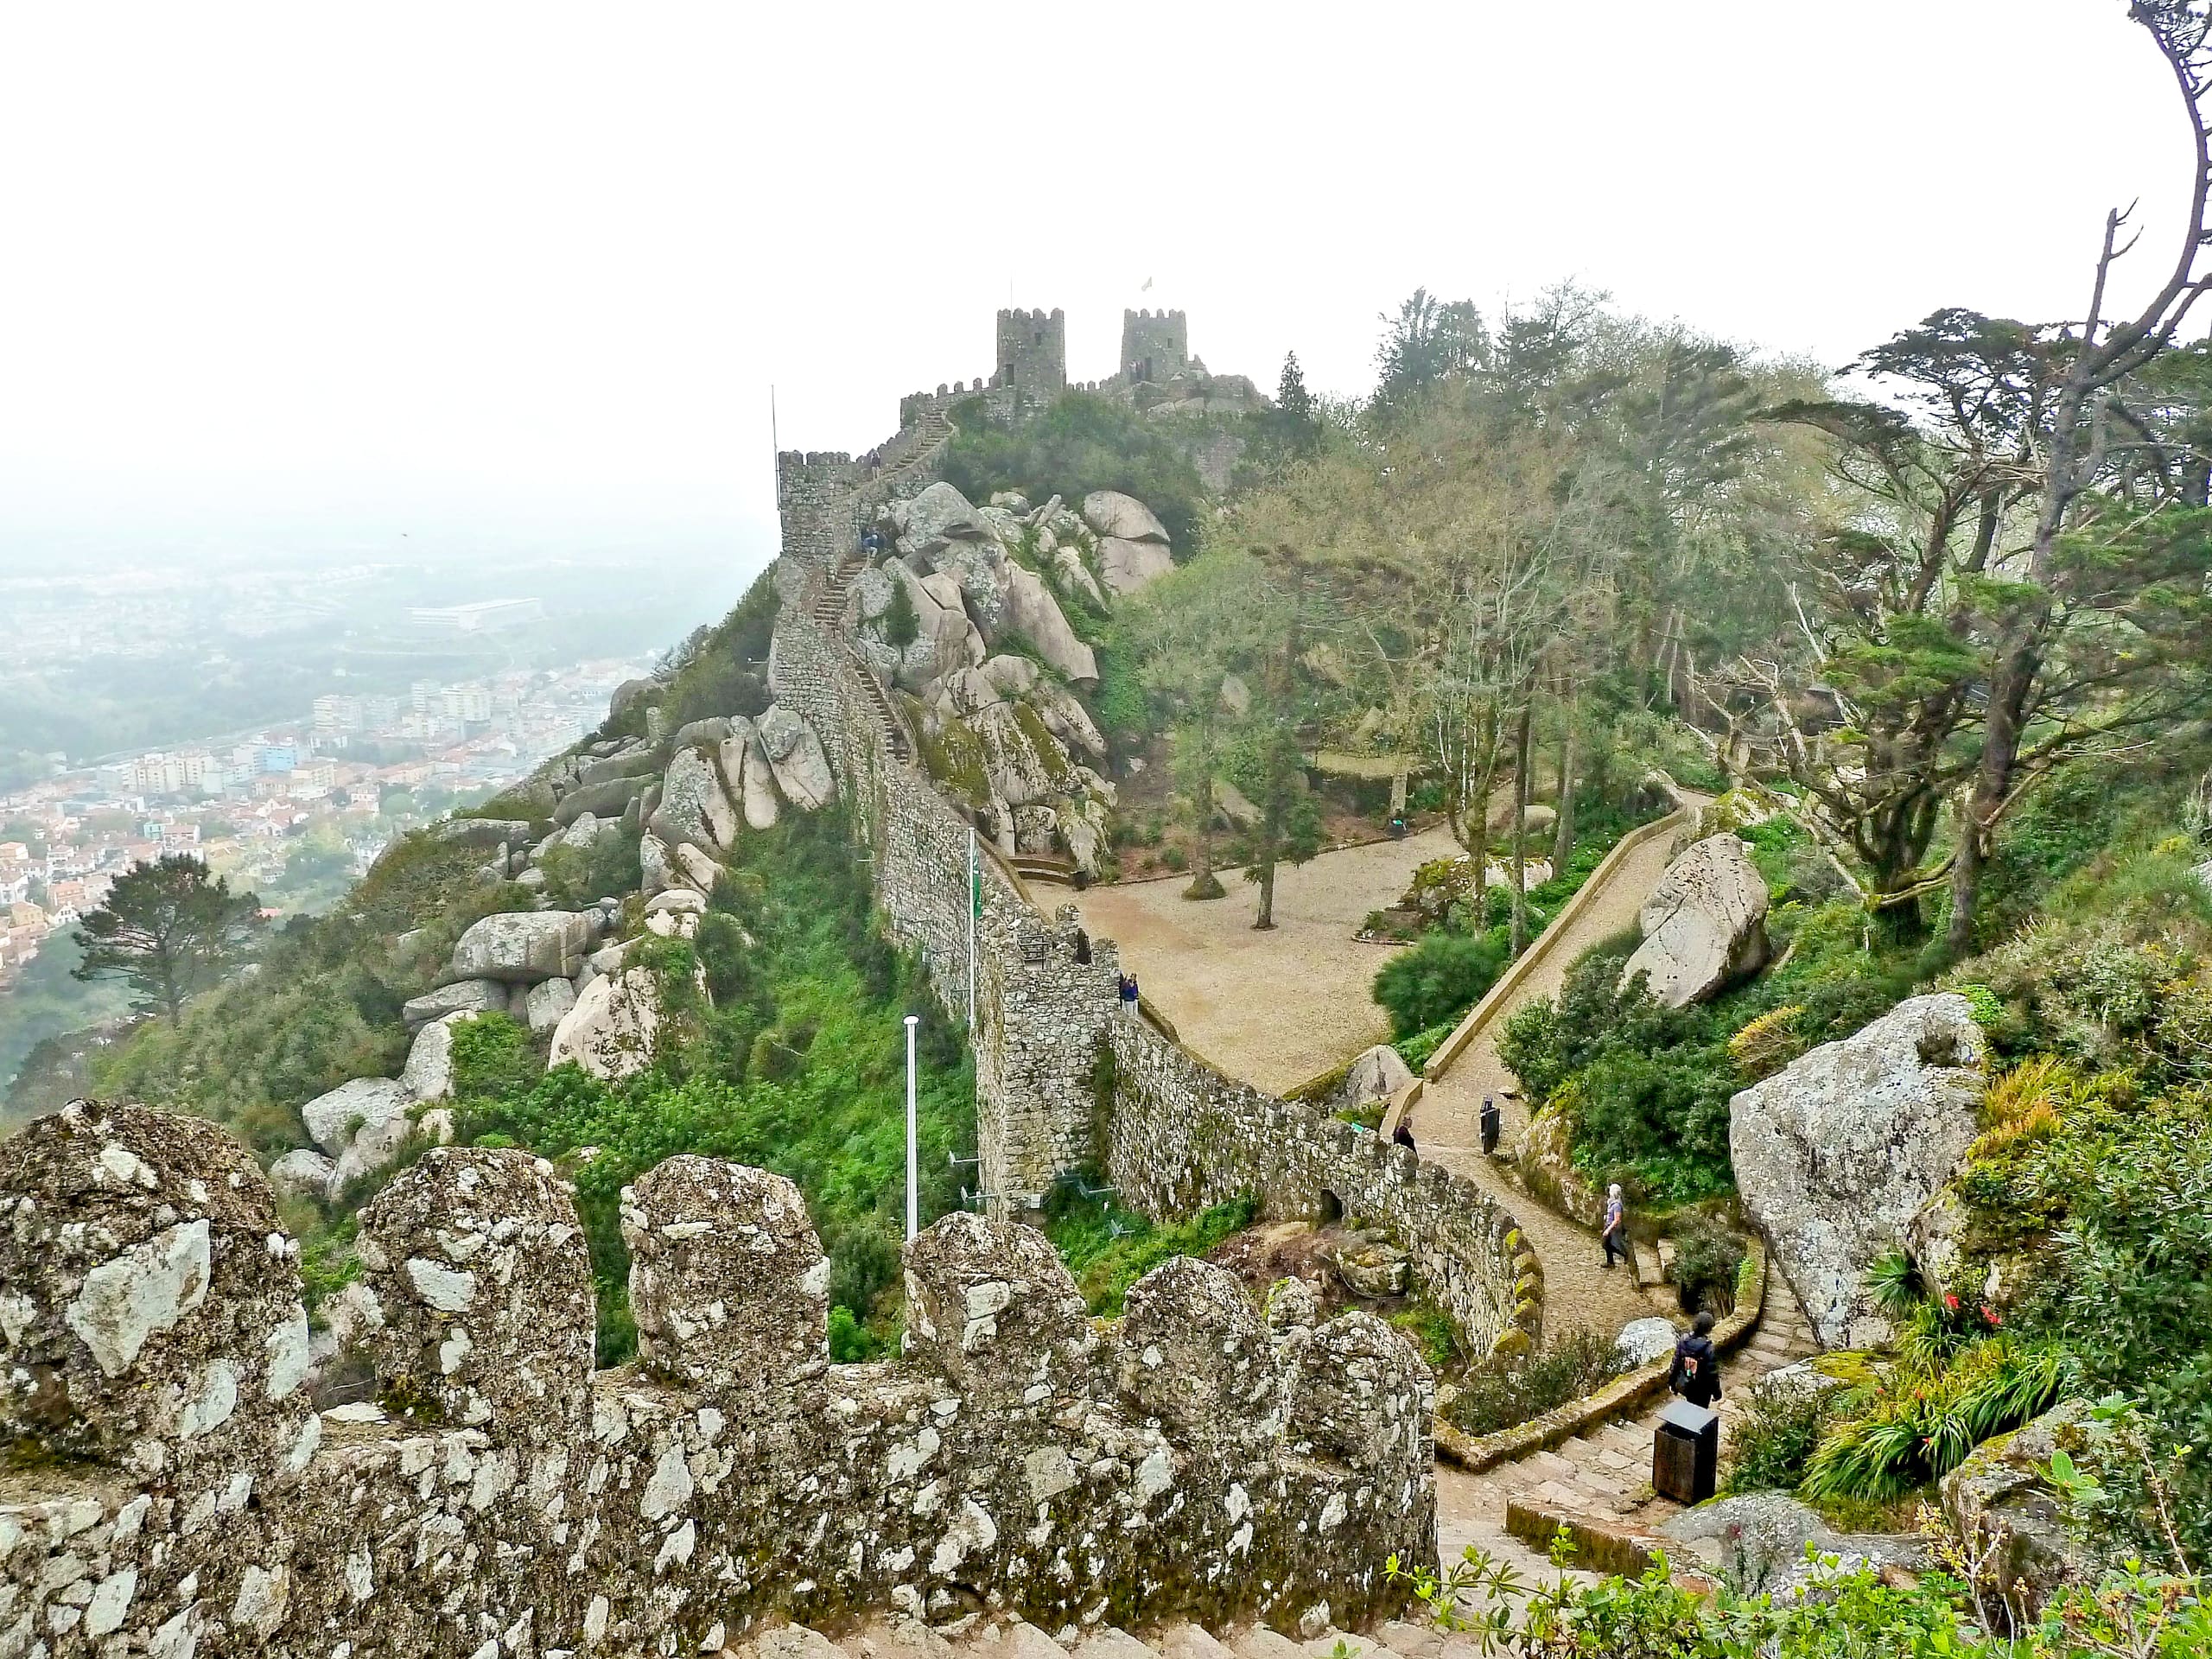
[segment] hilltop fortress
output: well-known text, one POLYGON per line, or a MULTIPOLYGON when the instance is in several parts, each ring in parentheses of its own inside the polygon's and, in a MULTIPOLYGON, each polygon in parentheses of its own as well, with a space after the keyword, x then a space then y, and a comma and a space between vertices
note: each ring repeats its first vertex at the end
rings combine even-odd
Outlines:
MULTIPOLYGON (((1051 1245, 1020 1223, 1067 1175, 1101 1171, 1126 1206, 1165 1218, 1248 1194, 1268 1217, 1366 1217, 1404 1242, 1414 1284, 1480 1351, 1525 1349, 1541 1330, 1543 1278, 1509 1213, 1469 1183, 1303 1101, 1281 1100, 1220 1075, 1158 1023, 1119 1015, 1112 942, 1078 948, 1076 907, 1042 906, 1014 862, 986 837, 970 934, 970 817, 931 777, 905 708, 849 624, 864 572, 859 531, 934 483, 958 398, 982 396, 1015 419, 1063 372, 1058 320, 1008 315, 997 334, 1006 359, 988 381, 906 399, 899 431, 870 455, 779 455, 784 548, 768 681, 777 703, 816 732, 890 931, 921 956, 947 1012, 963 1018, 973 982, 981 1213, 948 1214, 905 1247, 907 1351, 891 1363, 831 1365, 826 1352, 828 1263, 797 1189, 779 1176, 702 1157, 672 1158, 620 1193, 638 1360, 595 1371, 591 1268, 571 1186, 562 1171, 520 1149, 434 1147, 360 1211, 361 1346, 375 1397, 339 1406, 317 1397, 298 1259, 260 1165, 214 1125, 134 1107, 79 1103, 0 1147, 0 1659, 257 1653, 300 1659, 718 1653, 764 1618, 830 1623, 886 1607, 937 1620, 988 1607, 1064 1632, 1179 1617, 1313 1630, 1376 1619, 1405 1603, 1384 1563, 1435 1559, 1431 1376, 1405 1338, 1364 1312, 1327 1319, 1294 1282, 1259 1310, 1225 1268, 1178 1258, 1132 1287, 1119 1325, 1096 1323, 1051 1245)), ((1178 385, 1218 387, 1187 354, 1183 319, 1135 315, 1111 391, 1136 404, 1178 385)), ((700 761, 683 733, 645 741, 671 776, 700 761)))

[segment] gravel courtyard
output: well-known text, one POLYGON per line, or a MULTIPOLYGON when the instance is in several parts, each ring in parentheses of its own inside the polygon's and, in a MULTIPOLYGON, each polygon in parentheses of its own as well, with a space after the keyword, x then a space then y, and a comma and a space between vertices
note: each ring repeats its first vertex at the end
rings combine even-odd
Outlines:
POLYGON ((1227 897, 1205 903, 1180 898, 1186 877, 1091 888, 1077 897, 1086 927, 1094 937, 1114 939, 1148 1000, 1175 1023, 1185 1045, 1226 1073, 1274 1093, 1295 1086, 1389 1036, 1387 1018, 1369 993, 1374 974, 1399 947, 1358 943, 1351 937, 1370 912, 1389 906, 1402 895, 1417 865, 1459 851, 1448 830, 1438 826, 1405 839, 1323 853, 1302 867, 1277 871, 1274 930, 1255 931, 1257 889, 1235 871, 1221 872, 1227 897))

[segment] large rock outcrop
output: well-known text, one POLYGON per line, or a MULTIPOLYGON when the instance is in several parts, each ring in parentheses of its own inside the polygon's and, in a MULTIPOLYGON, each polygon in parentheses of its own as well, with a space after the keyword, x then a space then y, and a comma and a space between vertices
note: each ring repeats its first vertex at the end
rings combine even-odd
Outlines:
POLYGON ((2063 1502, 2042 1476, 2057 1450, 2080 1455, 2088 1443, 2079 1427, 2086 1402, 2069 1400, 2014 1432, 1986 1440, 1937 1484, 1944 1512, 1970 1549, 1986 1556, 1993 1588, 2032 1612, 2061 1585, 2094 1578, 2094 1559, 2084 1534, 2069 1521, 2063 1502))
POLYGON ((658 988, 652 973, 643 968, 628 968, 593 979, 581 992, 554 1030, 548 1057, 549 1069, 573 1060, 601 1081, 619 1082, 650 1066, 664 1017, 658 988))
POLYGON ((1953 992, 1909 998, 1853 1036, 1813 1050, 1776 1075, 1737 1094, 1731 1102, 1730 1152, 1743 1205, 1770 1243, 1773 1259, 1796 1293, 1823 1346, 1855 1348, 1882 1341, 1891 1332, 1863 1286, 1864 1273, 1878 1255, 1903 1243, 1908 1224, 1952 1173, 1977 1133, 1986 1047, 1966 998, 1953 992))
POLYGON ((549 910, 507 912, 486 917, 471 925, 454 946, 445 978, 448 982, 483 979, 526 986, 552 977, 575 977, 594 937, 598 917, 580 912, 549 910))
POLYGON ((1696 842, 1671 862, 1638 914, 1643 940, 1622 969, 1622 985, 1641 972, 1653 997, 1671 1008, 1707 998, 1764 963, 1768 950, 1764 926, 1769 895, 1764 880, 1736 835, 1723 832, 1696 842))

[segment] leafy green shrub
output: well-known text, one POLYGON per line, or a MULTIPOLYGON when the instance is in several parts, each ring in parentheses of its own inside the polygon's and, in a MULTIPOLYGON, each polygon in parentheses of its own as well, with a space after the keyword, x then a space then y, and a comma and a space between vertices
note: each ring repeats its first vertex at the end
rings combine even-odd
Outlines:
POLYGON ((1446 1410, 1446 1420, 1466 1433, 1482 1435, 1512 1427, 1590 1393, 1619 1373, 1621 1366, 1614 1339, 1586 1327, 1577 1327, 1537 1352, 1524 1358, 1494 1359, 1471 1373, 1446 1410))
POLYGON ((1215 1205, 1186 1222, 1164 1224, 1084 1198, 1071 1181, 1055 1189, 1046 1200, 1045 1231, 1075 1275, 1092 1315, 1119 1316, 1128 1288, 1146 1273, 1174 1255, 1203 1255, 1228 1236, 1250 1225, 1256 1207, 1249 1197, 1215 1205))
POLYGON ((454 1094, 461 1098, 499 1096, 525 1091, 533 1085, 542 1069, 524 1027, 505 1014, 489 1013, 454 1023, 452 1043, 454 1094))
POLYGON ((1809 1458, 1800 1489, 1808 1497, 1893 1501, 1955 1469, 1981 1441, 2024 1424, 2054 1403, 2076 1370, 2065 1351, 2053 1345, 2021 1349, 1997 1337, 1963 1351, 1937 1372, 1915 1368, 1884 1369, 1866 1393, 1840 1401, 1836 1420, 1809 1458))
POLYGON ((1753 1387, 1738 1400, 1739 1414, 1729 1437, 1732 1461, 1725 1484, 1729 1493, 1775 1490, 1793 1491, 1803 1479, 1807 1465, 1832 1417, 1835 1390, 1819 1387, 1753 1387))
POLYGON ((918 612, 906 582, 893 578, 890 601, 880 619, 881 637, 887 645, 901 651, 912 645, 918 637, 919 621, 918 612))
POLYGON ((1688 1219, 1674 1232, 1674 1278, 1681 1304, 1687 1312, 1704 1310, 1720 1313, 1732 1310, 1738 1274, 1748 1252, 1744 1240, 1712 1218, 1699 1214, 1688 1219))
POLYGON ((1432 1026, 1452 1023, 1480 999, 1503 971, 1508 958, 1507 943, 1490 934, 1472 936, 1432 931, 1412 949, 1395 956, 1375 976, 1374 999, 1389 1013, 1394 1037, 1408 1037, 1432 1026))

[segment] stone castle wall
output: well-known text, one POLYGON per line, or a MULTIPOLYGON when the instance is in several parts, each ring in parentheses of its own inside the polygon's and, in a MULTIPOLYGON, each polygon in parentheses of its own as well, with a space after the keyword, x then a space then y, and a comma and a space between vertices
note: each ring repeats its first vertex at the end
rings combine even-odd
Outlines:
POLYGON ((1531 1344, 1541 1335, 1541 1268, 1505 1210, 1471 1182, 1306 1103, 1281 1100, 1220 1074, 1147 1024, 1124 1019, 1112 1027, 1112 1110, 1105 1121, 1103 1169, 1119 1197, 1142 1213, 1181 1216, 1250 1192, 1265 1217, 1324 1221, 1346 1216, 1381 1224, 1409 1251, 1420 1288, 1452 1318, 1479 1354, 1518 1334, 1531 1344))
POLYGON ((362 1211, 360 1244, 380 1404, 312 1409, 296 1252, 251 1156, 207 1123, 81 1102, 0 1144, 0 1656, 261 1655, 283 1659, 467 1659, 715 1652, 766 1616, 817 1624, 883 1605, 943 1618, 988 1602, 1057 1630, 1175 1618, 1370 1620, 1397 1605, 1386 1559, 1434 1559, 1428 1376, 1397 1333, 1363 1313, 1319 1322, 1311 1295, 1289 1287, 1262 1317, 1225 1271, 1185 1258, 1134 1286, 1119 1326, 1096 1325, 1050 1244, 1027 1230, 956 1212, 906 1247, 910 1352, 897 1363, 833 1367, 824 1359, 828 1267, 795 1186, 764 1172, 690 1156, 664 1163, 622 1193, 639 1360, 594 1374, 590 1263, 569 1188, 551 1166, 517 1150, 435 1148, 362 1211))
MULTIPOLYGON (((1033 1206, 1065 1171, 1096 1166, 1094 1078, 1104 1035, 1115 1016, 1118 961, 1110 948, 1096 950, 1090 964, 1075 963, 1071 925, 1046 919, 1027 903, 977 836, 982 912, 975 925, 977 1026, 972 1038, 977 1068, 980 1183, 998 1213, 1033 1206)), ((810 614, 820 577, 788 560, 779 569, 785 588, 769 673, 776 701, 804 715, 819 734, 868 856, 877 899, 896 938, 921 950, 941 1005, 957 1020, 965 1018, 969 995, 968 876, 971 827, 918 769, 886 752, 857 660, 841 634, 810 614)))
MULTIPOLYGON (((1047 918, 987 851, 979 853, 982 910, 976 931, 977 1111, 981 1187, 995 1215, 1028 1209, 1071 1172, 1103 1169, 1125 1203, 1154 1217, 1173 1217, 1250 1192, 1268 1216, 1324 1217, 1331 1209, 1383 1223, 1413 1254, 1421 1287, 1479 1346, 1540 1336, 1536 1265, 1503 1210, 1475 1185, 1299 1103, 1283 1102, 1222 1077, 1154 1028, 1122 1019, 1114 996, 1119 959, 1110 941, 1094 941, 1089 964, 1074 962, 1075 908, 1047 918)), ((957 1019, 968 1010, 968 823, 915 765, 889 752, 879 709, 888 707, 836 623, 814 615, 824 566, 802 556, 779 567, 783 596, 769 677, 776 699, 805 716, 821 735, 869 858, 876 897, 895 937, 922 951, 941 1004, 957 1019)), ((926 429, 959 392, 906 399, 913 421, 884 449, 912 457, 891 470, 870 464, 833 504, 840 535, 882 499, 874 490, 918 491, 944 447, 926 429)), ((788 495, 783 503, 785 550, 823 543, 810 495, 788 495)), ((1181 313, 1128 315, 1128 320, 1183 338, 1181 313)))

